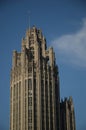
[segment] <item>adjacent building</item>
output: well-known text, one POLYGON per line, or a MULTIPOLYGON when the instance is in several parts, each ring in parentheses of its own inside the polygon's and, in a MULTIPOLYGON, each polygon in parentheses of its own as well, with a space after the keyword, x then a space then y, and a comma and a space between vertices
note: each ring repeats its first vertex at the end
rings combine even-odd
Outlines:
MULTIPOLYGON (((59 79, 58 67, 56 64, 56 60, 54 51, 52 47, 48 48, 47 47, 46 39, 43 35, 41 30, 36 28, 34 25, 31 29, 27 30, 25 38, 22 39, 21 49, 20 53, 14 50, 13 52, 12 65, 11 73, 10 86, 10 130, 76 130, 74 129, 70 128, 66 129, 62 128, 62 124, 65 128, 65 125, 70 122, 65 123, 64 119, 64 111, 65 113, 65 119, 68 114, 66 114, 65 109, 67 108, 62 101, 60 105, 59 79)), ((66 110, 70 112, 70 108, 66 110)), ((68 105, 68 101, 66 104, 68 105)), ((73 121, 70 123, 74 123, 73 121)))
POLYGON ((66 98, 65 99, 61 101, 60 106, 60 118, 61 130, 75 130, 76 129, 75 126, 75 115, 73 102, 72 97, 70 97, 68 98, 70 99, 66 98))

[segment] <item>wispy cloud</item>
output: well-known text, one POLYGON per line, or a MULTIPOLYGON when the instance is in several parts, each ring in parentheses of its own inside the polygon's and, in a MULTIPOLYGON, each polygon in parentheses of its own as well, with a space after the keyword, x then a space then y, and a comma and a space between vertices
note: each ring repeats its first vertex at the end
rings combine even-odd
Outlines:
POLYGON ((83 19, 82 24, 82 28, 80 30, 73 34, 70 34, 64 35, 59 38, 54 39, 52 42, 52 44, 55 50, 57 56, 58 53, 58 56, 62 59, 60 60, 64 60, 64 58, 67 63, 71 63, 75 65, 75 64, 80 66, 82 67, 86 67, 86 19, 83 19))

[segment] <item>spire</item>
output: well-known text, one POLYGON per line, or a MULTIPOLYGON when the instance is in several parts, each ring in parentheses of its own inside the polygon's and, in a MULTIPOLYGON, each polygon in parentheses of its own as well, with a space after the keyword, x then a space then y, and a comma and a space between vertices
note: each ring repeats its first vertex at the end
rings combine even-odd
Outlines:
POLYGON ((31 11, 30 10, 28 11, 29 17, 29 31, 30 29, 30 15, 31 11))

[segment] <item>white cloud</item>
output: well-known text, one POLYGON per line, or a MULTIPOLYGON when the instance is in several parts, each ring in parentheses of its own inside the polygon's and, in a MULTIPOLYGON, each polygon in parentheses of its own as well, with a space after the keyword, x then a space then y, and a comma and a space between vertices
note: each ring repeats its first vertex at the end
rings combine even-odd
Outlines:
POLYGON ((52 42, 52 44, 55 50, 57 56, 59 56, 59 60, 61 57, 61 60, 64 60, 64 58, 67 63, 69 63, 67 62, 78 65, 82 67, 86 67, 86 19, 84 19, 82 24, 83 24, 81 29, 80 30, 73 34, 64 35, 59 38, 54 39, 52 42))

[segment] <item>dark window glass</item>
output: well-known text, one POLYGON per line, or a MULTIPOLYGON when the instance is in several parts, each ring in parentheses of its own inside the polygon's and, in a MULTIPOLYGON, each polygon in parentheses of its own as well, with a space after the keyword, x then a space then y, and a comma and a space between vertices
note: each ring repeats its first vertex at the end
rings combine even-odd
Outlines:
POLYGON ((32 90, 32 80, 30 79, 28 79, 28 89, 31 90, 32 90))

